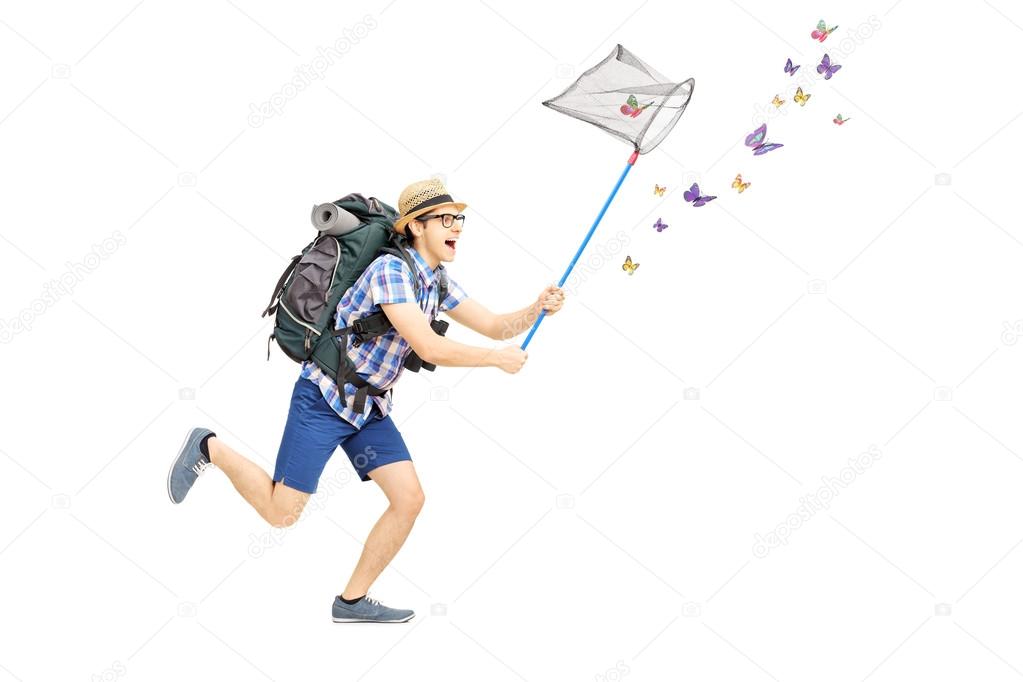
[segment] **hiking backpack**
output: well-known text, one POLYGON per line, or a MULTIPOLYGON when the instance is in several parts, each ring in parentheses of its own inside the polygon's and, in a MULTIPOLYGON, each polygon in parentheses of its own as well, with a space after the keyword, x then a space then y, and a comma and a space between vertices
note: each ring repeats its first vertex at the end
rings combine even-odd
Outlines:
MULTIPOLYGON (((366 396, 387 394, 392 389, 380 389, 371 385, 356 373, 354 364, 347 354, 347 337, 351 335, 355 346, 370 338, 386 333, 394 328, 382 310, 355 320, 342 329, 335 329, 337 308, 341 298, 374 260, 387 252, 400 257, 410 267, 417 297, 421 287, 412 258, 405 250, 407 241, 392 229, 398 212, 383 202, 354 193, 333 202, 339 209, 347 211, 360 220, 357 227, 339 236, 321 233, 291 260, 276 284, 269 304, 261 315, 275 315, 274 329, 268 339, 267 361, 270 357, 270 342, 274 340, 288 357, 299 364, 311 359, 324 372, 335 380, 343 401, 345 383, 351 383, 357 388, 353 409, 360 413, 364 411, 366 396)), ((422 361, 412 349, 402 365, 415 373, 421 368, 432 372, 437 366, 422 361)), ((447 278, 442 263, 435 270, 439 278, 439 302, 443 302, 447 293, 447 278)), ((442 337, 449 326, 445 320, 433 320, 430 326, 442 337)))

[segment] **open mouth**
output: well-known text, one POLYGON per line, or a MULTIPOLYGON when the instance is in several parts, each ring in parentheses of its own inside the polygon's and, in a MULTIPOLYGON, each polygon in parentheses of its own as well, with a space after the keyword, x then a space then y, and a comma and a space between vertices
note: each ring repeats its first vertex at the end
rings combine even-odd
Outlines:
POLYGON ((457 240, 451 239, 452 240, 447 240, 443 243, 449 248, 452 253, 455 253, 456 249, 456 245, 455 244, 457 240))

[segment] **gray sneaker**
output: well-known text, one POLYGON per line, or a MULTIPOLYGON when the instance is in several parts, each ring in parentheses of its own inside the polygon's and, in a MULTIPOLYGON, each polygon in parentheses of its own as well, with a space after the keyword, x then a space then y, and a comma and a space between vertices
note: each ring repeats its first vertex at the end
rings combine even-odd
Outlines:
POLYGON ((333 621, 337 623, 362 622, 406 622, 414 616, 414 611, 406 609, 395 609, 383 605, 377 600, 367 594, 358 603, 349 605, 342 601, 340 596, 336 596, 332 608, 333 621))
POLYGON ((183 500, 199 476, 208 468, 214 466, 206 456, 202 454, 198 444, 208 434, 213 433, 209 428, 197 427, 192 429, 187 433, 183 443, 168 473, 167 486, 168 495, 173 503, 178 504, 183 500))

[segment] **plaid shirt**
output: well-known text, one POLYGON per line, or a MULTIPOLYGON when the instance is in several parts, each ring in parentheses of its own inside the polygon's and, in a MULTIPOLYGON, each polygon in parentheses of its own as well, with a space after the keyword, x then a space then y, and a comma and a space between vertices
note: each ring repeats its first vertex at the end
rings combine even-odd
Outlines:
MULTIPOLYGON (((434 271, 414 248, 406 248, 416 266, 413 274, 402 259, 392 254, 383 254, 370 264, 340 300, 337 309, 335 330, 347 326, 355 320, 380 310, 380 304, 416 302, 432 322, 439 312, 451 310, 469 295, 448 275, 448 295, 438 308, 439 280, 434 271), (420 295, 415 295, 413 276, 419 277, 420 295)), ((401 376, 405 359, 412 349, 408 342, 393 328, 385 334, 369 339, 354 347, 352 336, 348 336, 348 356, 353 360, 357 373, 374 387, 388 388, 401 376)), ((340 399, 336 382, 310 360, 303 363, 300 376, 316 383, 327 402, 339 416, 359 428, 367 421, 375 401, 384 417, 391 411, 391 394, 371 396, 361 414, 352 409, 356 388, 350 383, 344 384, 344 402, 340 399)))

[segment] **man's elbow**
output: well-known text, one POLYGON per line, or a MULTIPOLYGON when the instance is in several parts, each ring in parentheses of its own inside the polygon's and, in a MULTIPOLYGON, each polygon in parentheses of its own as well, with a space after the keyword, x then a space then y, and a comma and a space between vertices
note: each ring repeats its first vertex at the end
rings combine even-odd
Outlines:
POLYGON ((429 339, 420 344, 421 348, 414 348, 417 355, 422 361, 436 365, 442 365, 443 355, 440 342, 436 339, 429 339))
POLYGON ((500 315, 493 315, 489 324, 485 327, 486 331, 485 336, 496 341, 504 341, 516 335, 500 315))

